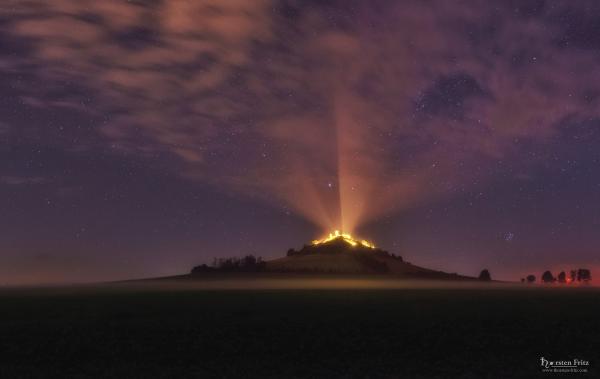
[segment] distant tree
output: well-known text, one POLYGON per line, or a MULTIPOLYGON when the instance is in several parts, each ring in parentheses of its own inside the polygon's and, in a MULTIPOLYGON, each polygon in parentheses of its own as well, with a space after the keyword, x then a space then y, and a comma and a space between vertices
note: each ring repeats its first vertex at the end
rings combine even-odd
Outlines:
POLYGON ((236 271, 239 269, 240 265, 240 259, 235 257, 231 257, 233 258, 222 258, 218 260, 218 269, 222 271, 236 271))
POLYGON ((591 272, 589 269, 585 269, 581 268, 577 270, 577 281, 586 283, 590 281, 591 281, 591 272))
POLYGON ((491 281, 491 275, 488 269, 483 269, 480 273, 478 278, 482 281, 491 281))
POLYGON ((531 274, 527 276, 526 279, 528 283, 533 283, 537 280, 536 279, 535 275, 531 275, 531 274))
POLYGON ((255 271, 263 271, 265 270, 267 265, 266 261, 263 260, 262 257, 258 257, 256 261, 255 267, 255 271))
POLYGON ((543 283, 552 283, 556 280, 550 271, 545 271, 542 275, 541 279, 543 283))
POLYGON ((240 258, 235 257, 225 258, 215 258, 213 261, 212 266, 202 265, 194 267, 192 271, 193 274, 209 271, 232 272, 250 272, 263 271, 266 267, 266 262, 260 257, 256 257, 250 254, 240 258))
POLYGON ((521 280, 521 283, 524 283, 525 282, 525 278, 521 278, 520 282, 521 280))
POLYGON ((288 257, 291 256, 296 255, 297 253, 295 249, 291 248, 287 251, 287 255, 288 257))
POLYGON ((572 283, 576 281, 577 277, 577 271, 575 270, 571 270, 570 273, 570 278, 572 283))
POLYGON ((256 266, 257 260, 253 255, 248 255, 243 258, 242 259, 240 265, 243 268, 251 268, 256 266))
POLYGON ((566 283, 566 273, 563 271, 561 271, 558 276, 557 278, 559 283, 563 283, 562 284, 566 283))

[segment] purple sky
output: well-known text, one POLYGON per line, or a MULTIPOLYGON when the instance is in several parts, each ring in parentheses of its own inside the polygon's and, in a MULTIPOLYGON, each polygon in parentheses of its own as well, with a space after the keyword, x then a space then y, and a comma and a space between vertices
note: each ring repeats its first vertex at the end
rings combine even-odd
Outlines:
POLYGON ((595 1, 430 1, 160 1, 138 1, 30 0, 0 4, 0 284, 102 280, 181 273, 215 257, 253 253, 270 259, 336 228, 348 229, 417 265, 472 275, 487 267, 495 278, 518 279, 526 273, 600 266, 600 4, 595 1))

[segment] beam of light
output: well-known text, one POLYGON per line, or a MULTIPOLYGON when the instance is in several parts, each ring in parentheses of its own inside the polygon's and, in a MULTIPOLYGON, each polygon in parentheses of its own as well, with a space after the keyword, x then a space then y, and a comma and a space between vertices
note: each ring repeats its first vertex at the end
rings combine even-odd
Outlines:
POLYGON ((361 129, 353 117, 352 103, 349 96, 340 91, 335 95, 334 112, 337 143, 337 166, 340 218, 340 224, 342 229, 351 233, 359 226, 364 209, 365 197, 370 185, 362 174, 369 157, 364 155, 364 149, 369 145, 361 129))

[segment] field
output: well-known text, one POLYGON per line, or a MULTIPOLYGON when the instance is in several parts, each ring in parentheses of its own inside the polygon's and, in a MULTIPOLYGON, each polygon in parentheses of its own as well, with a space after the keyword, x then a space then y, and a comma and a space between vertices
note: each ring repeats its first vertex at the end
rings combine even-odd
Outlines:
POLYGON ((0 292, 0 378, 40 377, 75 378, 98 377, 125 378, 426 378, 487 378, 556 377, 560 374, 541 372, 540 357, 565 360, 577 358, 590 361, 589 374, 567 374, 571 377, 598 377, 600 342, 600 291, 590 288, 577 289, 490 288, 439 288, 423 286, 418 288, 278 289, 225 290, 156 285, 135 286, 123 284, 116 286, 97 286, 31 289, 5 289, 0 292))

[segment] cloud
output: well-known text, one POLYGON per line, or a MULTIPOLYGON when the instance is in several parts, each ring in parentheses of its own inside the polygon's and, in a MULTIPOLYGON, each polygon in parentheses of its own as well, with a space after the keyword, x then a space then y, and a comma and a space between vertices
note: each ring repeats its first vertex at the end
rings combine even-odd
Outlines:
POLYGON ((468 101, 473 98, 491 97, 486 92, 474 78, 468 74, 454 73, 453 74, 441 77, 429 88, 424 93, 417 101, 416 107, 416 111, 428 116, 442 116, 454 119, 462 119, 464 115, 468 110, 466 107, 468 101))
POLYGON ((344 224, 348 229, 431 199, 485 183, 487 167, 499 160, 509 162, 517 156, 517 141, 532 140, 542 144, 552 138, 564 117, 586 118, 596 115, 598 69, 593 51, 564 49, 563 40, 579 41, 580 32, 564 28, 556 16, 572 5, 558 3, 554 8, 493 6, 481 1, 466 5, 443 1, 390 3, 335 2, 325 5, 293 5, 269 1, 175 1, 147 3, 61 0, 50 3, 39 1, 24 2, 2 9, 3 31, 28 48, 1 60, 0 67, 7 72, 28 71, 46 84, 22 95, 31 106, 74 108, 110 115, 98 132, 118 147, 143 155, 169 154, 177 159, 173 169, 190 178, 290 206, 324 228, 344 224), (56 92, 67 83, 74 83, 95 97, 94 105, 81 108, 78 97, 57 98, 56 92))

